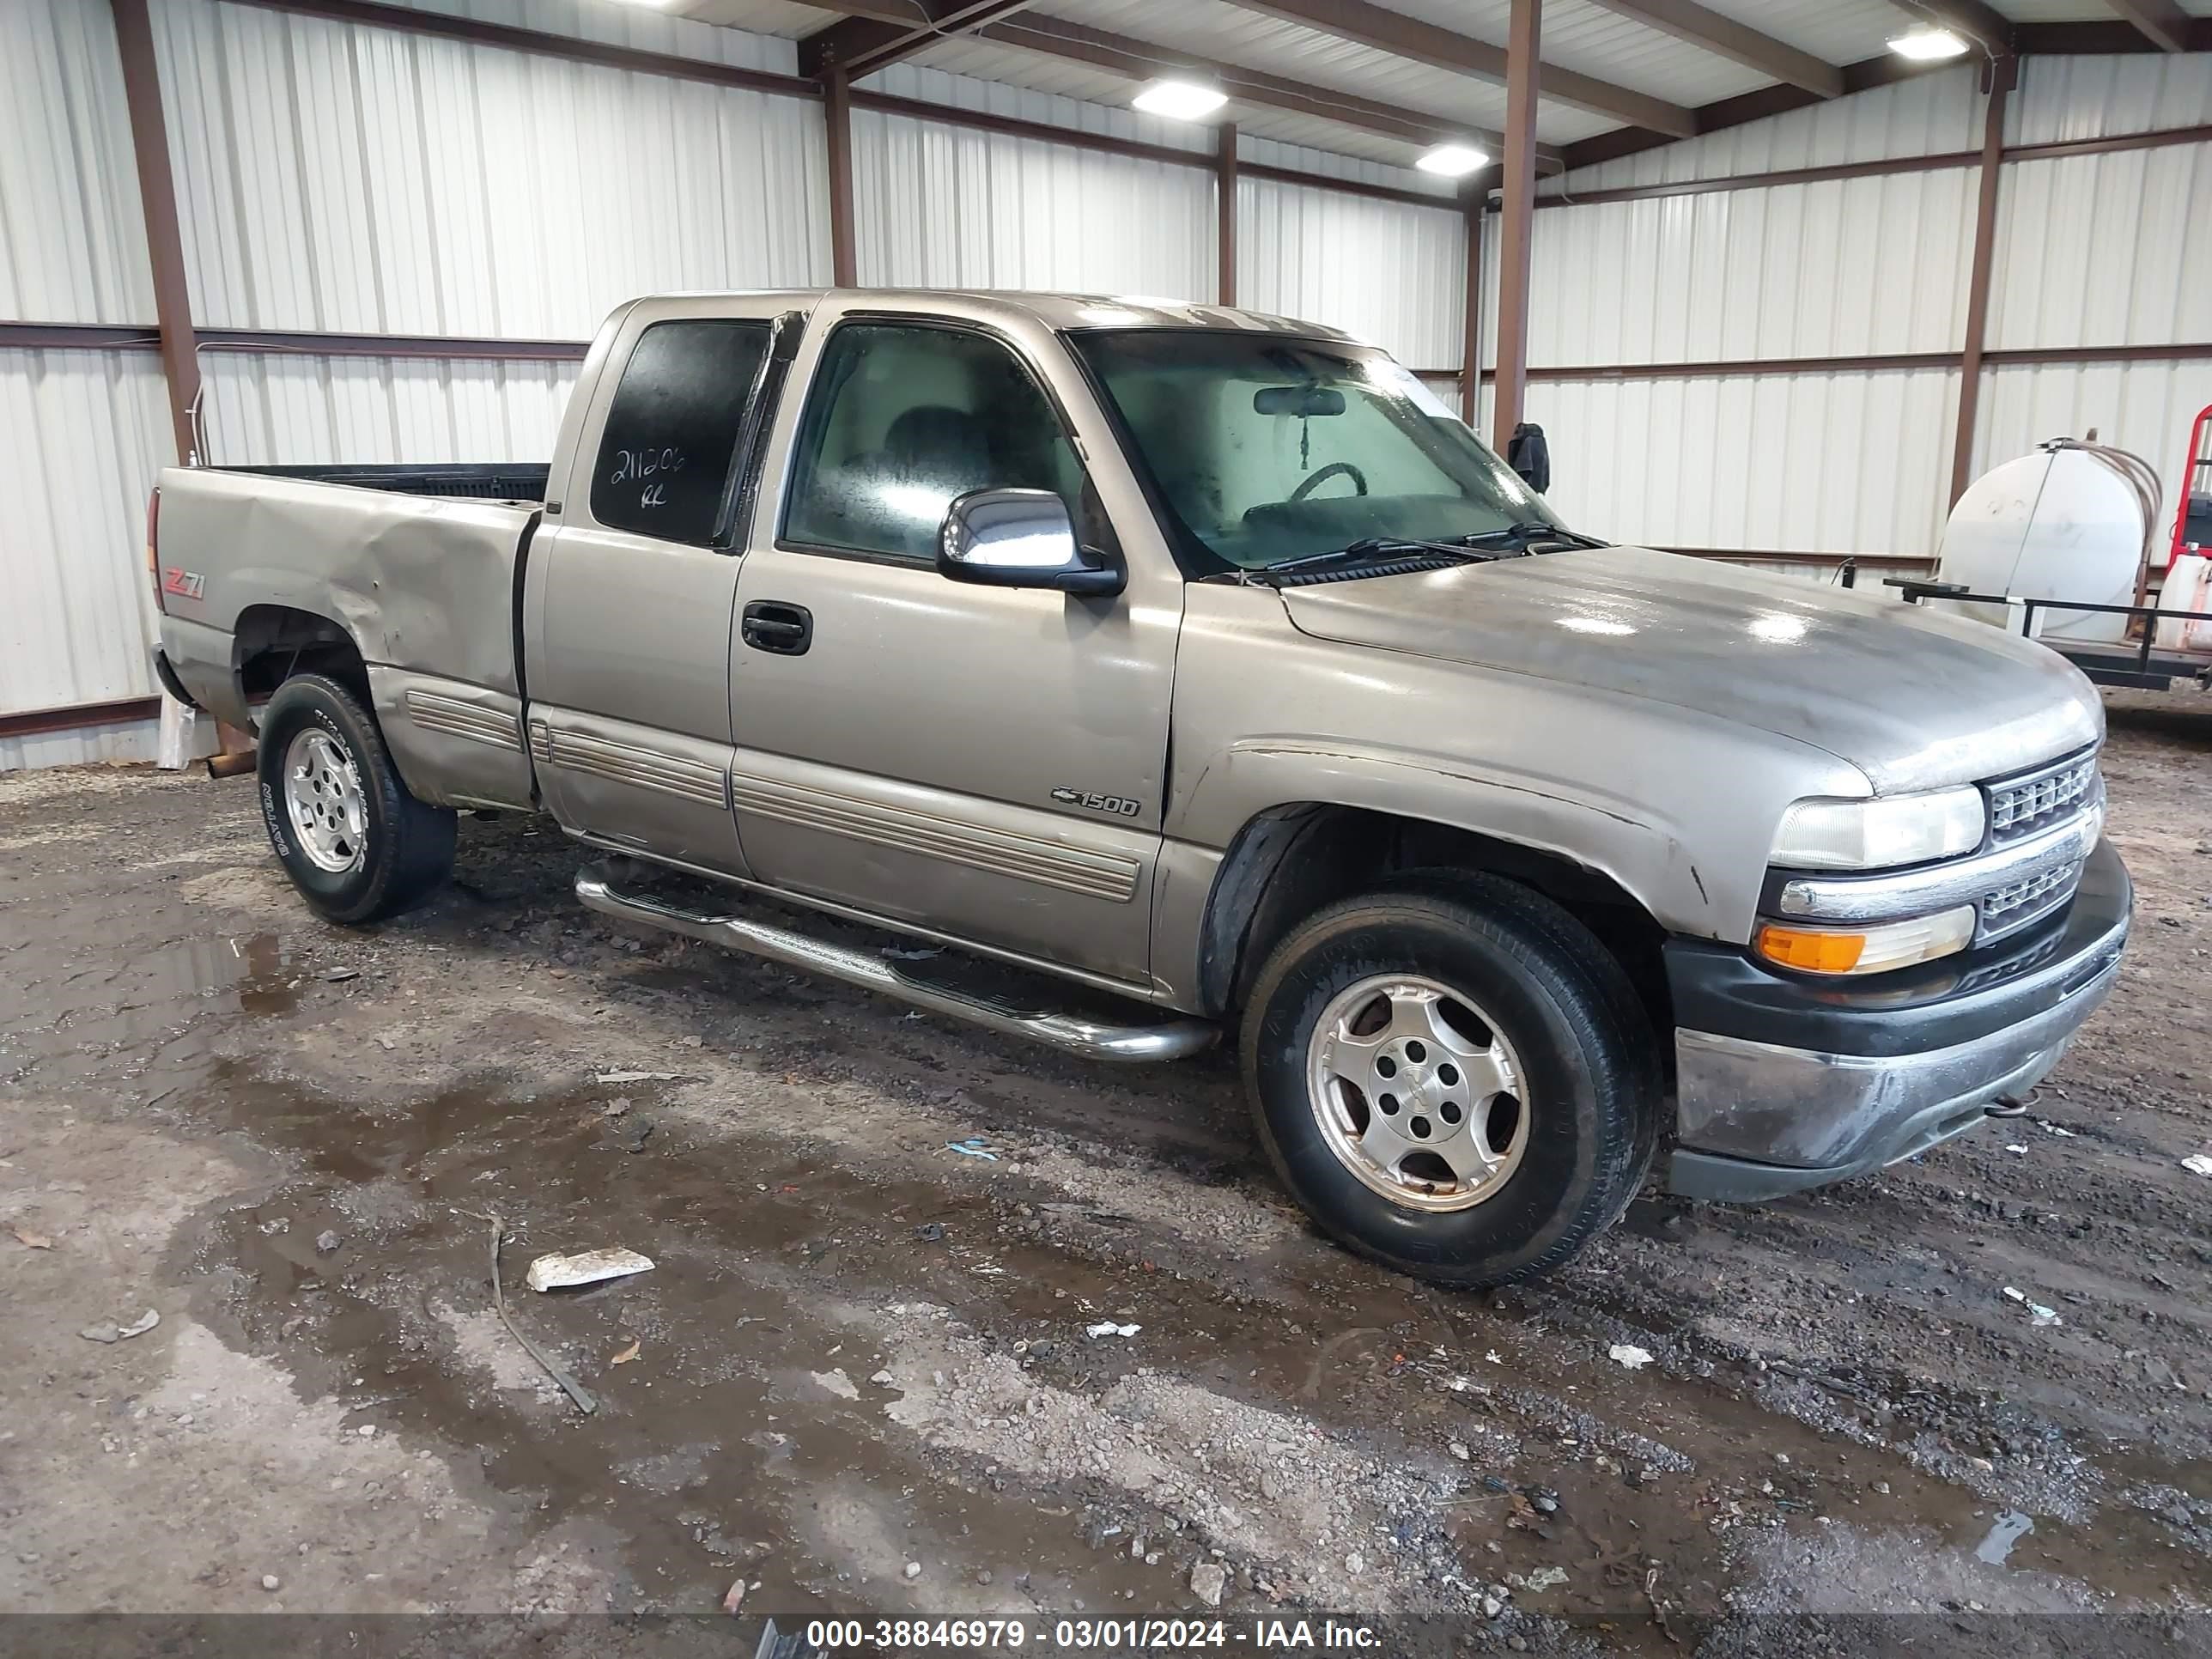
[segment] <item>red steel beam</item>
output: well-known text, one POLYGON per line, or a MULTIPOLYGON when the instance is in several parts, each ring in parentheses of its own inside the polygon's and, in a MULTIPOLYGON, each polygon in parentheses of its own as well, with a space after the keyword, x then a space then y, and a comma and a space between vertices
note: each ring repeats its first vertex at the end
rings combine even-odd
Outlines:
POLYGON ((2003 155, 2003 123, 2008 94, 2016 78, 2017 59, 1998 58, 1991 66, 1986 104, 1973 250, 1966 319, 1949 501, 1954 506, 1972 482, 1972 463, 1991 287, 1999 191, 2003 155))
POLYGON ((191 414, 200 386, 190 295, 167 136, 159 72, 146 0, 110 0, 116 31, 151 270, 158 335, 168 393, 177 461, 187 465, 195 454, 191 414))

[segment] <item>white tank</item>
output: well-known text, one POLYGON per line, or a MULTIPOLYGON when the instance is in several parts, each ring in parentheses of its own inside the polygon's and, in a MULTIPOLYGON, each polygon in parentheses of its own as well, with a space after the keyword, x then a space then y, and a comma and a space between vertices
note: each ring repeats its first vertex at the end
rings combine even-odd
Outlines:
MULTIPOLYGON (((1966 584, 1974 592, 2026 599, 2060 599, 2100 605, 2131 605, 2147 527, 2139 495, 2118 472, 2081 448, 2045 447, 1995 468, 1968 488, 1950 514, 1940 552, 1937 580, 1966 584)), ((2037 611, 2035 636, 2057 642, 2122 642, 2127 619, 2116 614, 2037 611)), ((2021 628, 2020 607, 1942 602, 1944 608, 2017 631, 2021 628)))
MULTIPOLYGON (((2212 558, 2197 552, 2186 552, 2172 561, 2157 601, 2162 611, 2212 612, 2212 558)), ((2212 623, 2179 617, 2160 619, 2157 641, 2160 648, 2192 653, 2212 652, 2212 623)))

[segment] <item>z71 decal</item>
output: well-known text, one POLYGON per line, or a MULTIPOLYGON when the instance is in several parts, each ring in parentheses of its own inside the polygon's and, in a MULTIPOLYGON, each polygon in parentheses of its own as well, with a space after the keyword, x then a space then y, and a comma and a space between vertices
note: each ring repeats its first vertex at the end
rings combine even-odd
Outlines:
POLYGON ((190 571, 176 567, 169 567, 163 571, 162 591, 167 593, 197 600, 204 598, 204 579, 202 574, 190 571))
POLYGON ((1142 810, 1140 802, 1132 799, 1082 792, 1062 787, 1051 790, 1051 799, 1058 803, 1124 817, 1137 817, 1142 810))

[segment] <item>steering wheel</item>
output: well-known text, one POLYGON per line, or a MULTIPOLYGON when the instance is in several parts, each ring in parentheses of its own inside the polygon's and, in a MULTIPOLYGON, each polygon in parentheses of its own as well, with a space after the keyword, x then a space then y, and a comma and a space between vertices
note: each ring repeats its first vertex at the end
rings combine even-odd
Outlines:
POLYGON ((1291 503, 1301 502, 1322 483, 1335 476, 1343 475, 1352 479, 1357 496, 1366 496, 1369 493, 1368 483, 1360 469, 1351 463, 1340 461, 1328 464, 1303 480, 1289 498, 1291 503))

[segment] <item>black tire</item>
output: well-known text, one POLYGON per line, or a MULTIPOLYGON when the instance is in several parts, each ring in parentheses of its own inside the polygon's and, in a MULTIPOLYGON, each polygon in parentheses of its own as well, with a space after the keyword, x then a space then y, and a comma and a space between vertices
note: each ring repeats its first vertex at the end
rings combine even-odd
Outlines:
POLYGON ((284 681, 264 709, 258 741, 258 774, 264 823, 279 859, 300 893, 318 914, 333 922, 358 926, 400 914, 422 902, 449 876, 454 858, 456 814, 416 799, 398 776, 374 722, 350 690, 322 674, 302 674, 284 681), (326 732, 359 775, 365 799, 367 832, 352 867, 337 872, 322 868, 302 849, 285 805, 285 769, 294 742, 310 726, 326 732))
POLYGON ((1321 1228, 1348 1248, 1409 1275, 1455 1287, 1497 1285, 1533 1277, 1560 1266, 1619 1217, 1643 1183, 1656 1148, 1663 1077, 1652 1027, 1618 962, 1589 931, 1558 905, 1516 883, 1484 875, 1442 871, 1412 873, 1381 891, 1328 905, 1289 934, 1267 957, 1246 1006, 1243 1033, 1243 1073, 1261 1142, 1285 1188, 1321 1228), (1487 1012, 1521 1060, 1527 1083, 1527 1138, 1516 1168, 1491 1195, 1468 1208, 1439 1212, 1406 1207, 1362 1182, 1328 1145, 1308 1083, 1309 1041, 1329 1002, 1366 978, 1388 974, 1418 974, 1457 990, 1487 1012))

